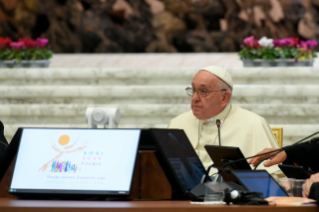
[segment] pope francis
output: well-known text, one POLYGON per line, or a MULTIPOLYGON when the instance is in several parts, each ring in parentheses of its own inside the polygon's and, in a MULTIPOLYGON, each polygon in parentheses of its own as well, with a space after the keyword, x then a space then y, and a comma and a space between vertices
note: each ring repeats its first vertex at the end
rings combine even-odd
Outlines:
MULTIPOLYGON (((221 145, 239 147, 243 153, 245 157, 253 156, 265 148, 278 148, 278 145, 270 127, 264 118, 254 113, 244 109, 230 102, 232 94, 233 85, 231 76, 224 68, 215 66, 209 66, 202 69, 194 76, 191 87, 186 87, 186 93, 192 97, 191 106, 191 110, 180 115, 171 120, 168 127, 171 128, 183 129, 187 135, 202 162, 206 168, 212 163, 204 148, 205 145, 219 145, 217 127, 215 123, 218 118, 221 123, 220 127, 221 137, 221 145)), ((279 170, 278 167, 268 167, 268 172, 274 175, 279 170)), ((258 169, 265 169, 261 164, 258 169)))

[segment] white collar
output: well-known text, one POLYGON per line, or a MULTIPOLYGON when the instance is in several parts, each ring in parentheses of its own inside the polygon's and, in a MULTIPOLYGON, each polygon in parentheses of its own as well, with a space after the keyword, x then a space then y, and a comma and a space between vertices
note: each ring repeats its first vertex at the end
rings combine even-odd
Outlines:
POLYGON ((208 122, 213 122, 216 116, 223 116, 223 117, 219 117, 223 119, 224 117, 224 116, 228 115, 228 112, 226 115, 226 111, 227 112, 229 111, 225 109, 228 108, 229 108, 230 104, 228 104, 220 113, 213 117, 206 120, 205 119, 206 124, 208 122))

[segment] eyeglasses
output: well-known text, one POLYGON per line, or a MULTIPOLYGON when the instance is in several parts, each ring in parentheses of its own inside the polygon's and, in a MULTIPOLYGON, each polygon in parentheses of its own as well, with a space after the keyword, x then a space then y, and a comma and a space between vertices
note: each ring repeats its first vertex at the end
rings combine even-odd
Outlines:
POLYGON ((215 90, 209 91, 208 91, 204 89, 195 89, 191 87, 189 87, 189 86, 185 88, 186 94, 191 97, 193 96, 196 91, 198 95, 205 98, 206 97, 211 93, 213 92, 226 91, 226 89, 215 90))

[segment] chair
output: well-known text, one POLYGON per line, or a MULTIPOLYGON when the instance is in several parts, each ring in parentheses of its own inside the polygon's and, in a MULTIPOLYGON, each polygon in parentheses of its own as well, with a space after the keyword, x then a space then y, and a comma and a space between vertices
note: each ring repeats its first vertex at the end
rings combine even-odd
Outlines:
POLYGON ((273 127, 271 128, 273 132, 278 143, 279 148, 282 148, 283 142, 283 128, 281 127, 273 127))

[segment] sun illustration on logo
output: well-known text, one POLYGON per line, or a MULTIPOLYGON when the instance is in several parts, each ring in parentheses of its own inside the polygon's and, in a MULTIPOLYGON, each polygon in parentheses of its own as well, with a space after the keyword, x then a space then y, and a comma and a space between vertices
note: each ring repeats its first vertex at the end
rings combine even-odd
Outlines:
POLYGON ((57 145, 54 143, 53 142, 52 148, 59 153, 59 154, 42 166, 39 170, 40 171, 45 171, 51 162, 54 162, 62 156, 62 155, 76 152, 80 151, 86 148, 87 146, 88 141, 87 141, 83 144, 79 146, 76 145, 78 141, 79 137, 72 143, 74 144, 70 144, 70 137, 67 135, 61 135, 58 141, 58 145, 57 145))

